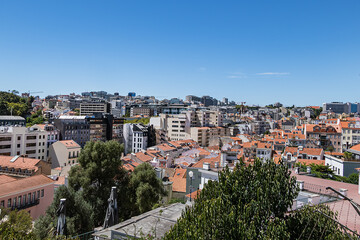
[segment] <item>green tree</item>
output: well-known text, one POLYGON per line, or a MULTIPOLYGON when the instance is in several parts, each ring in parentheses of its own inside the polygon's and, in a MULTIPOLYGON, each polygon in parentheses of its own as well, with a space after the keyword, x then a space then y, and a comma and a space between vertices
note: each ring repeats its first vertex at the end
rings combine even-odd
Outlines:
POLYGON ((16 211, 10 211, 5 209, 1 209, 0 222, 0 239, 36 239, 35 236, 32 232, 32 220, 30 214, 26 211, 24 210, 20 211, 14 210, 16 211))
POLYGON ((27 127, 29 127, 35 124, 42 124, 45 120, 45 119, 42 115, 42 110, 38 110, 37 112, 33 114, 29 117, 26 119, 27 125, 26 123, 27 127))
POLYGON ((109 141, 107 142, 87 142, 78 159, 79 165, 72 167, 69 173, 69 186, 76 191, 81 190, 83 195, 87 202, 89 202, 94 212, 94 225, 97 226, 102 225, 108 204, 108 199, 111 191, 111 187, 116 186, 118 194, 119 218, 122 219, 126 219, 131 216, 133 208, 129 204, 129 177, 127 171, 122 166, 120 158, 124 147, 115 141, 109 141))
MULTIPOLYGON (((319 218, 316 207, 307 207, 289 215, 287 212, 298 193, 296 178, 291 176, 287 166, 282 163, 278 165, 271 161, 263 162, 257 159, 254 164, 247 167, 242 163, 237 165, 233 172, 227 168, 219 174, 219 182, 209 181, 191 208, 187 208, 178 221, 165 236, 165 239, 343 239, 345 236, 336 224, 331 219, 319 218), (308 222, 317 229, 306 228, 308 222), (307 238, 302 238, 302 232, 305 228, 307 238), (333 229, 323 229, 328 225, 333 229), (324 238, 319 237, 324 231, 324 238), (321 220, 321 225, 316 223, 321 220)), ((325 208, 325 213, 332 217, 336 217, 327 207, 319 206, 320 210, 325 208)))
POLYGON ((56 212, 59 206, 60 198, 66 198, 66 212, 67 232, 70 236, 85 232, 91 231, 94 227, 93 222, 93 211, 89 203, 85 201, 81 192, 81 191, 76 192, 72 189, 65 186, 61 186, 56 190, 53 202, 48 208, 45 215, 40 217, 35 223, 35 227, 34 232, 38 238, 42 239, 49 238, 53 237, 56 229, 57 223, 58 218, 56 212))
POLYGON ((352 160, 353 158, 353 154, 349 152, 344 152, 343 156, 344 154, 344 159, 347 160, 352 160))
POLYGON ((359 173, 353 173, 349 175, 348 180, 349 183, 358 184, 359 184, 359 173))
POLYGON ((153 168, 149 163, 143 163, 136 167, 131 175, 130 183, 132 188, 133 198, 138 209, 140 214, 141 213, 151 210, 155 204, 159 202, 159 200, 166 194, 161 180, 157 178, 156 174, 153 168))
POLYGON ((0 91, 0 115, 10 115, 12 111, 13 116, 14 115, 25 116, 28 112, 27 101, 19 96, 13 93, 0 91))
POLYGON ((257 159, 254 164, 246 167, 244 163, 238 164, 232 172, 227 168, 223 171, 219 173, 219 182, 209 181, 196 200, 194 206, 186 211, 166 236, 165 239, 249 239, 277 238, 275 236, 285 236, 285 232, 286 226, 284 220, 287 209, 292 205, 293 199, 297 196, 298 190, 295 177, 291 177, 289 172, 287 166, 282 164, 278 165, 271 161, 263 162, 257 159), (267 229, 272 229, 272 231, 267 231, 267 229))
MULTIPOLYGON (((324 205, 306 206, 298 211, 293 212, 288 215, 286 219, 287 231, 290 233, 291 239, 349 239, 345 234, 340 227, 334 220, 337 220, 337 214, 336 214, 330 210, 329 206, 322 204, 324 205)), ((354 237, 353 239, 358 239, 354 237)))

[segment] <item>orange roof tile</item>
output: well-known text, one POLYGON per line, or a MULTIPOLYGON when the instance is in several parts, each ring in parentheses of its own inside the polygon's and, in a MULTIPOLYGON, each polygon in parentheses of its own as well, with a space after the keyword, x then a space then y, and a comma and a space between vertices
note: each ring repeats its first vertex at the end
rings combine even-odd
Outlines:
POLYGON ((27 158, 19 157, 13 162, 9 162, 15 157, 13 156, 0 156, 0 166, 4 168, 5 167, 19 169, 25 169, 37 171, 39 167, 35 166, 41 161, 39 159, 27 158))
POLYGON ((80 145, 73 140, 62 140, 57 142, 64 144, 62 145, 65 145, 65 147, 70 148, 81 148, 80 145))
POLYGON ((0 185, 8 182, 16 181, 16 178, 11 177, 6 175, 0 175, 0 185))
POLYGON ((204 162, 209 163, 211 168, 215 168, 215 162, 220 162, 220 154, 219 156, 212 158, 204 158, 199 161, 192 166, 192 167, 197 168, 203 168, 203 164, 204 162))
POLYGON ((8 195, 9 194, 27 190, 28 189, 32 189, 32 188, 54 183, 54 180, 51 179, 44 175, 35 175, 37 176, 33 176, 21 179, 14 181, 1 184, 0 189, 0 196, 8 195))
POLYGON ((169 177, 169 181, 173 182, 172 188, 174 192, 186 192, 186 178, 173 177, 169 177))
POLYGON ((360 151, 360 144, 358 144, 350 148, 351 150, 360 151))
POLYGON ((308 165, 312 164, 321 165, 325 165, 325 160, 320 160, 304 159, 298 159, 297 161, 302 164, 308 165))

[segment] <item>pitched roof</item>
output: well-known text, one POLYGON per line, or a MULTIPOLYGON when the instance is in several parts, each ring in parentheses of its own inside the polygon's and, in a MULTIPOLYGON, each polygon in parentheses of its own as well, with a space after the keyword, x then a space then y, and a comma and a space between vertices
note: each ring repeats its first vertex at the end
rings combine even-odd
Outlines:
POLYGON ((203 168, 203 163, 210 163, 210 167, 213 168, 215 168, 215 162, 220 162, 220 154, 219 156, 212 158, 206 158, 202 159, 193 165, 192 167, 197 168, 203 168))
POLYGON ((169 177, 169 181, 173 182, 173 191, 178 192, 186 192, 186 178, 174 177, 169 177))
POLYGON ((8 195, 9 194, 28 190, 33 188, 38 187, 49 184, 54 183, 54 180, 51 179, 44 175, 35 175, 37 176, 32 176, 30 177, 17 180, 1 184, 0 187, 0 196, 8 195))
POLYGON ((16 180, 17 179, 6 175, 0 175, 0 185, 8 182, 11 182, 16 180))
POLYGON ((360 151, 360 144, 356 144, 358 145, 354 145, 354 146, 350 148, 351 150, 360 151))
POLYGON ((323 149, 319 148, 303 148, 303 150, 298 152, 301 154, 303 154, 304 153, 308 155, 321 155, 321 154, 323 151, 323 149))
POLYGON ((57 142, 64 144, 62 145, 65 145, 65 147, 70 148, 81 148, 80 145, 73 140, 62 140, 57 142))
POLYGON ((321 165, 325 165, 325 160, 320 160, 304 159, 298 159, 297 161, 300 163, 308 165, 312 164, 321 165))
POLYGON ((189 198, 190 198, 190 195, 192 199, 198 199, 196 198, 200 195, 201 189, 199 189, 195 191, 190 194, 187 194, 186 197, 189 198))
POLYGON ((29 158, 25 158, 18 156, 1 156, 0 154, 0 165, 3 169, 5 167, 19 169, 25 169, 37 171, 39 167, 35 166, 41 161, 38 159, 29 158))

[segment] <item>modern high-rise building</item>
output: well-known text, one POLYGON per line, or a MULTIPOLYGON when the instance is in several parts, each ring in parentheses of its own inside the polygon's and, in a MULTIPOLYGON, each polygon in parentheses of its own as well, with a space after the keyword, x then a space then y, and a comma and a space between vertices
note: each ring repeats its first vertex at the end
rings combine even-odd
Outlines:
POLYGON ((96 114, 110 113, 110 103, 104 101, 101 101, 97 102, 84 102, 80 104, 80 115, 83 116, 92 116, 96 114))

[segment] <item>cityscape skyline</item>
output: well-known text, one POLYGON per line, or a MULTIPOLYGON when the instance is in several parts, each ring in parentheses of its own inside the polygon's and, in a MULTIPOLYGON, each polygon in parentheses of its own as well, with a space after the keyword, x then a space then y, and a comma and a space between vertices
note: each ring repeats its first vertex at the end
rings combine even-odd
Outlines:
POLYGON ((21 1, 17 2, 2 2, 0 6, 0 77, 3 90, 42 91, 51 95, 88 91, 95 89, 123 94, 132 91, 161 98, 179 97, 184 99, 186 95, 208 95, 220 99, 226 97, 235 101, 258 105, 280 102, 286 105, 319 105, 330 101, 358 102, 357 88, 360 84, 359 55, 360 51, 357 45, 360 39, 358 28, 360 18, 358 14, 360 3, 356 1, 349 1, 345 4, 328 0, 326 4, 309 1, 295 2, 280 1, 268 3, 230 1, 226 4, 204 1, 189 4, 172 2, 150 3, 145 1, 133 2, 121 2, 111 1, 101 4, 95 1, 63 2, 59 3, 43 1, 31 2, 21 1))

